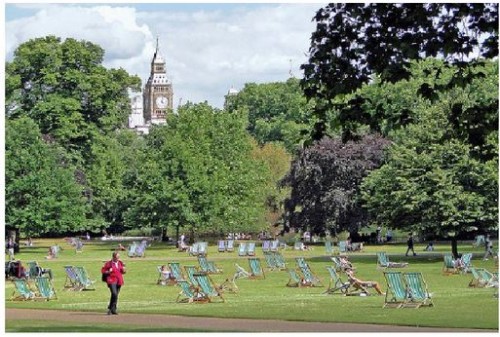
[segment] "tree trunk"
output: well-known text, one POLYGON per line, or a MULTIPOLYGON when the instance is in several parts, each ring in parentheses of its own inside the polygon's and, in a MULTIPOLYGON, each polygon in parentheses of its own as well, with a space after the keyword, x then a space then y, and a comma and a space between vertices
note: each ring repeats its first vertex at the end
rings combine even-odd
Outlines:
POLYGON ((167 228, 162 228, 161 233, 161 241, 164 242, 168 241, 167 228))
POLYGON ((452 237, 451 240, 451 244, 452 254, 455 260, 456 259, 459 257, 458 252, 457 241, 456 237, 452 237))

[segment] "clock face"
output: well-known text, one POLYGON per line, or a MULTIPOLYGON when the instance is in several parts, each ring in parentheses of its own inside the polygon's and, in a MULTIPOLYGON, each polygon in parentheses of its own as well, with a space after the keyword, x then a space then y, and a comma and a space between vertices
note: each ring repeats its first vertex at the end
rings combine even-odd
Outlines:
POLYGON ((167 107, 168 103, 168 99, 164 96, 160 96, 156 98, 156 103, 157 107, 162 109, 167 107))

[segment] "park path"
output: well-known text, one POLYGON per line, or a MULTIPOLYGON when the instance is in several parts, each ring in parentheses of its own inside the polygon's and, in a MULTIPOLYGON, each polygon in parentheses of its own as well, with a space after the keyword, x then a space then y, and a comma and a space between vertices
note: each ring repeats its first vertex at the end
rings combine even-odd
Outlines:
POLYGON ((499 332, 496 330, 419 327, 413 326, 401 326, 366 324, 344 323, 326 323, 271 320, 198 317, 192 317, 157 314, 141 314, 125 313, 109 316, 102 312, 88 312, 72 311, 5 308, 5 320, 46 320, 63 322, 86 323, 108 323, 135 326, 146 326, 160 328, 187 328, 211 331, 265 332, 490 332, 499 332))

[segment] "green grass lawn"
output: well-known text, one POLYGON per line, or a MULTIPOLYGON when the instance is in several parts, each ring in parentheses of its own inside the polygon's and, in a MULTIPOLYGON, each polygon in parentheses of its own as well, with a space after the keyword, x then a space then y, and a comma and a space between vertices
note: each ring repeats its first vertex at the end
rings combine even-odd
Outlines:
MULTIPOLYGON (((177 261, 184 265, 198 265, 197 259, 161 243, 155 243, 146 250, 146 258, 129 258, 124 251, 121 256, 128 268, 119 302, 119 312, 171 314, 189 316, 200 316, 291 320, 298 321, 367 323, 438 327, 498 329, 498 299, 493 297, 494 289, 469 288, 468 283, 472 278, 471 274, 446 276, 442 274, 443 259, 441 255, 450 251, 449 245, 437 245, 435 253, 422 252, 424 245, 416 245, 417 257, 405 257, 406 245, 366 246, 363 253, 350 253, 350 259, 357 269, 358 277, 368 280, 376 280, 382 284, 385 292, 386 286, 382 271, 376 268, 376 251, 386 251, 393 262, 405 261, 410 263, 405 271, 421 271, 433 296, 434 306, 411 309, 382 308, 384 296, 361 297, 323 294, 328 285, 329 276, 325 267, 332 264, 323 246, 315 246, 312 251, 302 252, 289 248, 282 252, 289 267, 295 267, 294 257, 304 256, 325 286, 314 288, 290 288, 285 286, 288 280, 288 273, 284 271, 268 271, 264 279, 243 279, 236 281, 240 291, 236 294, 225 294, 226 303, 199 304, 181 304, 174 302, 180 289, 173 286, 157 286, 156 281, 158 276, 156 266, 172 261, 177 261)), ((23 248, 16 257, 24 262, 36 260, 44 267, 52 269, 58 299, 49 302, 9 301, 14 288, 10 281, 5 284, 6 307, 105 312, 109 298, 109 292, 105 284, 100 281, 100 268, 105 260, 109 260, 116 243, 90 242, 85 245, 82 253, 78 253, 61 239, 35 240, 35 247, 23 248), (74 292, 63 290, 65 278, 64 265, 75 265, 84 266, 92 278, 96 280, 95 291, 74 292), (44 259, 49 246, 56 243, 64 249, 56 260, 44 259)), ((208 260, 213 260, 223 269, 223 273, 210 276, 217 284, 232 276, 235 271, 234 262, 249 269, 246 259, 237 255, 237 247, 233 253, 219 253, 216 246, 209 246, 208 260)), ((459 252, 474 252, 473 266, 496 270, 494 260, 482 261, 483 250, 464 243, 459 248, 459 252)), ((61 331, 60 323, 45 322, 41 330, 38 322, 33 322, 33 331, 61 331)), ((6 331, 27 331, 25 326, 16 321, 6 321, 6 331)), ((80 330, 77 324, 71 324, 66 331, 110 331, 97 326, 80 330)), ((256 250, 264 266, 265 260, 258 246, 256 250)), ((146 331, 158 331, 153 328, 146 331)))

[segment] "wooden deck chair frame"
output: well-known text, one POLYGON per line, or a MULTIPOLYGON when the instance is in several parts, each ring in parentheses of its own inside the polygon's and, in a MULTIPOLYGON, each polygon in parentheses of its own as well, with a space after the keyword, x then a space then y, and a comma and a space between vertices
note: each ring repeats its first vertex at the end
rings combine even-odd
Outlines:
POLYGON ((80 282, 79 283, 79 278, 73 266, 64 266, 66 277, 64 285, 64 289, 69 290, 80 290, 82 286, 80 282))
POLYGON ((37 290, 36 294, 38 298, 48 301, 53 299, 57 299, 57 295, 52 283, 48 277, 42 276, 40 277, 36 277, 35 279, 35 283, 37 290))
POLYGON ((178 284, 181 289, 176 299, 176 303, 206 303, 209 301, 208 297, 199 291, 198 287, 194 286, 185 280, 179 280, 178 284))
POLYGON ((28 283, 26 279, 22 278, 13 278, 12 281, 14 285, 14 290, 10 298, 10 300, 14 301, 27 300, 32 300, 36 299, 36 294, 31 288, 28 283))
POLYGON ((408 292, 406 284, 402 272, 388 271, 384 271, 384 275, 387 285, 386 295, 385 296, 383 308, 390 307, 402 308, 402 307, 406 306, 409 301, 408 292))
POLYGON ((390 261, 388 256, 387 256, 386 252, 377 252, 377 268, 383 268, 381 269, 390 268, 403 268, 408 266, 408 263, 404 262, 392 262, 390 261))
POLYGON ((342 293, 340 294, 345 294, 347 293, 350 286, 350 282, 344 282, 338 274, 336 270, 333 266, 328 266, 326 267, 329 273, 330 277, 328 288, 324 293, 329 294, 333 294, 337 292, 342 293))
POLYGON ((265 274, 260 261, 260 258, 256 257, 252 257, 248 258, 248 260, 249 265, 250 269, 250 278, 252 279, 259 278, 261 277, 265 279, 265 274))
POLYGON ((232 278, 232 281, 234 284, 237 279, 248 278, 252 275, 242 267, 235 263, 236 271, 232 278))
POLYGON ((414 305, 415 307, 426 306, 433 306, 433 302, 430 293, 428 292, 427 285, 423 277, 422 273, 418 272, 407 272, 403 274, 408 292, 409 302, 404 306, 414 305))
POLYGON ((203 293, 207 297, 209 302, 213 302, 213 298, 217 298, 221 300, 221 302, 225 302, 225 300, 219 287, 217 286, 207 273, 196 273, 193 275, 196 280, 199 287, 199 291, 203 293))

